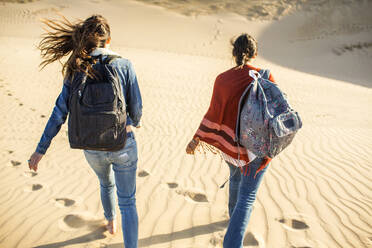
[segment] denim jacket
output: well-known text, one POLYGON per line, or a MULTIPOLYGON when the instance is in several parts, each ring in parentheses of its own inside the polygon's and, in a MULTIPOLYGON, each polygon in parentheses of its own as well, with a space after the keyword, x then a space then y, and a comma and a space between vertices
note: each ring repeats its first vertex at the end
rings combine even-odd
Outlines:
MULTIPOLYGON (((122 58, 116 59, 110 64, 116 68, 122 86, 127 107, 127 125, 138 126, 142 115, 142 101, 139 87, 136 75, 133 66, 129 60, 122 58)), ((69 111, 69 107, 68 103, 70 95, 70 81, 65 77, 63 84, 62 90, 57 99, 51 115, 47 123, 44 131, 35 151, 41 154, 45 154, 52 140, 60 130, 62 125, 66 120, 69 111)), ((92 56, 103 55, 118 55, 107 48, 96 48, 91 54, 92 56)))

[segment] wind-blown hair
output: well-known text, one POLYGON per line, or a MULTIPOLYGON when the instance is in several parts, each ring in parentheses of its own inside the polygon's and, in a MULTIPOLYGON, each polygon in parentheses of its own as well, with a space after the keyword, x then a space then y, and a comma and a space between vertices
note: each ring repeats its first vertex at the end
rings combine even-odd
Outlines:
POLYGON ((42 22, 51 30, 45 29, 47 32, 42 35, 42 39, 38 46, 41 52, 42 61, 40 64, 41 70, 47 65, 55 61, 59 61, 63 64, 62 72, 64 76, 71 78, 75 72, 84 72, 90 77, 94 77, 94 72, 91 63, 91 58, 90 54, 96 47, 103 47, 108 39, 110 39, 110 28, 105 18, 100 15, 92 15, 92 16, 83 21, 72 23, 63 16, 62 15, 62 20, 56 20, 44 19, 42 22), (65 63, 61 62, 61 58, 71 54, 65 63))

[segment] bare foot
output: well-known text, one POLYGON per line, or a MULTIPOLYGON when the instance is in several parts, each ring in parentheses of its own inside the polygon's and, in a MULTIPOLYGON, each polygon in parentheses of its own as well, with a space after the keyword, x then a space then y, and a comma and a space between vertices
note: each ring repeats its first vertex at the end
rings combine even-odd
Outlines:
POLYGON ((117 224, 116 220, 112 220, 107 222, 109 223, 106 225, 106 227, 110 234, 115 234, 117 231, 117 224))

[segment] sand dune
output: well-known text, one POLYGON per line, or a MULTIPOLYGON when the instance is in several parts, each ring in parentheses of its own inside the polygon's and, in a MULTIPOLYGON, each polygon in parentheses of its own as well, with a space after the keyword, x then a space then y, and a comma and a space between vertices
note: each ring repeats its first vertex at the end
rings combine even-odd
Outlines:
POLYGON ((112 27, 112 49, 133 62, 139 79, 144 105, 142 128, 136 131, 139 148, 139 158, 137 184, 137 203, 140 225, 139 247, 221 247, 228 220, 227 208, 228 190, 218 188, 228 178, 228 169, 218 156, 211 154, 186 155, 184 151, 186 144, 195 131, 208 106, 215 76, 234 65, 230 53, 229 39, 242 32, 249 32, 259 40, 259 56, 255 62, 257 66, 270 69, 303 118, 304 126, 291 146, 272 162, 260 189, 244 242, 245 247, 291 248, 372 247, 372 221, 371 164, 372 158, 371 77, 371 1, 349 1, 339 5, 337 1, 265 1, 252 1, 252 7, 240 1, 233 5, 228 1, 142 1, 153 5, 129 1, 51 1, 41 0, 21 4, 7 1, 0 1, 0 148, 0 247, 104 247, 115 248, 123 246, 121 232, 112 237, 102 226, 104 219, 100 203, 97 178, 87 164, 81 151, 69 149, 66 124, 56 136, 37 173, 29 172, 26 161, 35 148, 62 85, 61 69, 58 62, 39 72, 40 55, 35 47, 42 32, 39 18, 50 17, 57 18, 57 11, 69 18, 84 18, 94 13, 101 13, 107 17, 112 27), (257 6, 270 13, 255 16, 257 6), (325 12, 330 19, 321 19, 325 12))
POLYGON ((189 16, 197 16, 211 14, 217 14, 230 12, 238 14, 250 20, 277 20, 284 16, 291 14, 297 11, 316 12, 320 13, 326 9, 337 9, 341 6, 347 6, 361 4, 368 2, 363 0, 351 1, 325 0, 314 1, 310 0, 288 0, 284 1, 268 0, 206 0, 202 1, 194 0, 137 0, 137 1, 151 4, 171 10, 189 16))

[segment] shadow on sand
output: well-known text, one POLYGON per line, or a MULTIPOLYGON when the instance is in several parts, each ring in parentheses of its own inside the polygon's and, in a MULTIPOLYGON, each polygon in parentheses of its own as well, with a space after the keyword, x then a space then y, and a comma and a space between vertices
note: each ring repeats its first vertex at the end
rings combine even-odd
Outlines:
MULTIPOLYGON (((228 220, 221 221, 212 223, 193 227, 179 231, 173 232, 172 233, 155 235, 147 238, 140 239, 138 245, 140 247, 146 247, 152 245, 170 242, 175 240, 191 238, 197 236, 224 230, 228 224, 228 220)), ((124 243, 118 243, 114 244, 107 245, 107 248, 122 248, 124 243)))
POLYGON ((367 4, 364 8, 368 10, 363 10, 363 6, 343 6, 336 8, 320 10, 319 12, 312 12, 298 13, 287 16, 269 26, 258 38, 260 45, 259 55, 267 60, 284 67, 311 74, 347 82, 372 89, 372 83, 370 79, 372 78, 372 40, 371 36, 372 32, 372 17, 367 17, 372 9, 372 4, 367 4))
POLYGON ((70 245, 86 243, 96 240, 98 240, 106 238, 106 235, 103 233, 106 231, 106 227, 104 226, 102 226, 85 235, 65 241, 48 244, 37 246, 33 247, 36 248, 57 248, 64 247, 70 245))
MULTIPOLYGON (((185 239, 197 236, 224 230, 228 224, 228 219, 223 221, 216 222, 208 224, 192 227, 187 229, 167 234, 162 234, 156 235, 146 238, 140 239, 138 243, 138 247, 146 247, 151 245, 165 243, 181 239, 185 239)), ((69 245, 73 245, 85 243, 106 238, 105 232, 106 228, 103 226, 85 235, 65 241, 48 244, 33 247, 36 248, 57 248, 64 247, 69 245)), ((117 243, 115 244, 110 244, 105 247, 109 248, 122 248, 124 243, 117 243)))

